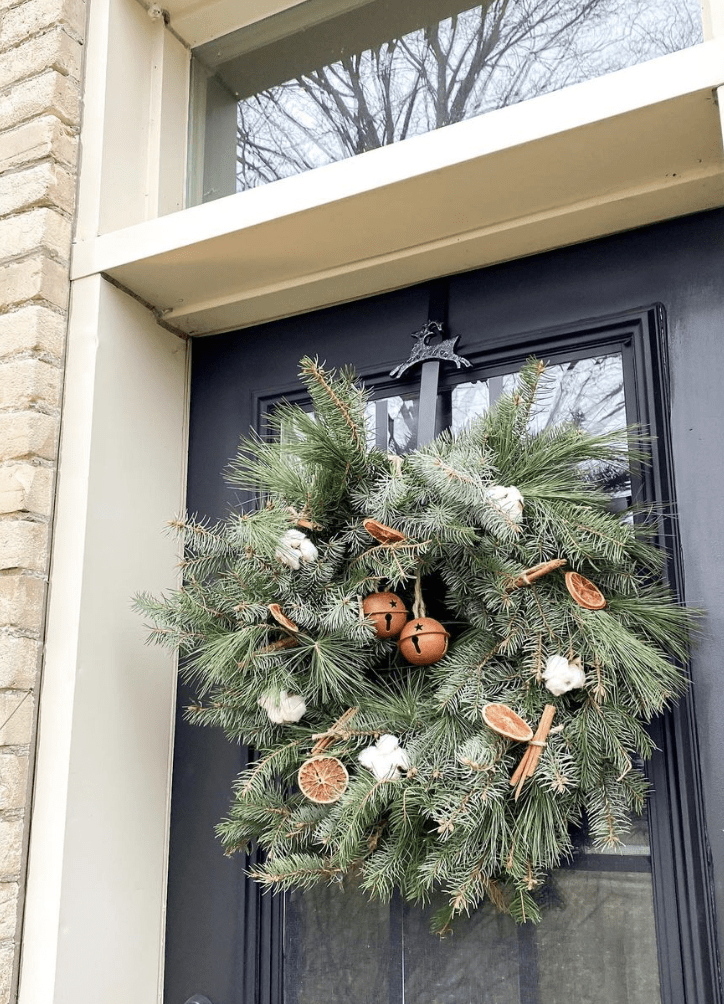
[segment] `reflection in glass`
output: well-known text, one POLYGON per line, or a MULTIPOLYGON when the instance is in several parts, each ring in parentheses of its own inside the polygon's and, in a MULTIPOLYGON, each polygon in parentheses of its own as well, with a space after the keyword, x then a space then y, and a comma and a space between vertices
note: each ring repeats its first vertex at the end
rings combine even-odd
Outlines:
MULTIPOLYGON (((549 363, 530 423, 531 432, 538 432, 566 421, 594 434, 613 432, 626 426, 626 414, 624 392, 623 359, 619 352, 602 356, 573 360, 560 364, 549 363)), ((471 420, 483 414, 500 395, 513 389, 516 381, 516 372, 481 380, 459 383, 451 392, 451 427, 454 433, 460 432, 471 420)), ((630 479, 628 473, 591 465, 591 475, 612 498, 612 506, 619 510, 627 507, 630 494, 630 479)))
POLYGON ((531 424, 531 431, 535 432, 565 422, 571 422, 590 433, 597 434, 616 431, 626 425, 624 393, 623 362, 620 353, 548 366, 531 424))
POLYGON ((342 6, 314 0, 196 49, 197 104, 205 119, 206 160, 201 201, 264 184, 331 163, 675 51, 702 41, 700 0, 515 0, 491 0, 474 6, 467 0, 351 0, 342 6), (226 168, 212 162, 221 155, 229 161, 226 168))
MULTIPOLYGON (((623 360, 619 352, 607 355, 570 361, 562 364, 549 364, 530 424, 531 432, 537 432, 564 422, 570 422, 593 434, 612 432, 626 425, 624 393, 623 360)), ((482 415, 499 396, 512 390, 518 375, 514 372, 485 380, 458 384, 452 391, 452 430, 457 434, 474 418, 482 415)))
POLYGON ((367 431, 367 441, 370 448, 375 447, 385 453, 401 454, 415 448, 417 439, 419 399, 416 392, 400 396, 393 396, 368 402, 366 409, 367 431))

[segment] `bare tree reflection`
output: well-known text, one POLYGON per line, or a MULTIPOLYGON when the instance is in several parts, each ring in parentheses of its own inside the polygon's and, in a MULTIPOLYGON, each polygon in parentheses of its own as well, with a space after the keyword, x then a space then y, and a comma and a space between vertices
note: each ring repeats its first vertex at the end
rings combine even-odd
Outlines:
POLYGON ((405 139, 587 79, 700 42, 701 20, 698 0, 587 0, 575 4, 567 0, 493 0, 396 39, 387 39, 361 53, 349 53, 330 65, 318 67, 239 102, 237 114, 237 189, 247 189, 405 139))

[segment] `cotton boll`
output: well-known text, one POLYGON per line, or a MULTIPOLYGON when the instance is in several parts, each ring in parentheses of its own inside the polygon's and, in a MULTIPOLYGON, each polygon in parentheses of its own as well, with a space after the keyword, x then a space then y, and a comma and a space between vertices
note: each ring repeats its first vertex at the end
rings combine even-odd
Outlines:
POLYGON ((318 557, 318 551, 314 544, 301 531, 294 529, 287 530, 281 539, 280 545, 275 552, 276 559, 294 570, 299 570, 301 562, 310 563, 316 561, 318 557))
POLYGON ((290 694, 285 690, 281 690, 278 694, 270 693, 259 699, 258 703, 267 713, 269 718, 273 723, 280 724, 299 721, 306 712, 306 705, 301 695, 290 694))
POLYGON ((487 498, 491 500, 494 504, 514 520, 517 521, 522 517, 524 502, 523 497, 519 490, 513 486, 492 486, 485 491, 487 498))
POLYGON ((548 690, 555 696, 560 696, 570 690, 585 686, 585 673, 578 659, 570 662, 563 655, 557 654, 548 658, 543 676, 548 690))
POLYGON ((545 680, 568 672, 569 660, 560 654, 556 654, 549 657, 546 662, 546 667, 543 675, 545 680))
POLYGON ((374 745, 362 750, 358 756, 359 762, 365 767, 372 772, 377 780, 395 780, 401 778, 401 770, 409 769, 409 762, 406 752, 399 747, 399 739, 392 735, 386 734, 381 736, 374 745))
POLYGON ((301 556, 301 560, 307 563, 311 563, 316 561, 318 557, 318 551, 315 545, 306 537, 304 537, 299 543, 299 551, 301 556))

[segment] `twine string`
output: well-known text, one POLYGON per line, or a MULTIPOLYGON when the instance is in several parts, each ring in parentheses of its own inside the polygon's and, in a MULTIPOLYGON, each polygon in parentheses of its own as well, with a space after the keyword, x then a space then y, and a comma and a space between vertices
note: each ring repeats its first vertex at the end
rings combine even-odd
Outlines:
POLYGON ((414 591, 413 613, 413 617, 417 619, 426 617, 426 609, 422 595, 421 580, 421 566, 419 563, 416 575, 414 591))

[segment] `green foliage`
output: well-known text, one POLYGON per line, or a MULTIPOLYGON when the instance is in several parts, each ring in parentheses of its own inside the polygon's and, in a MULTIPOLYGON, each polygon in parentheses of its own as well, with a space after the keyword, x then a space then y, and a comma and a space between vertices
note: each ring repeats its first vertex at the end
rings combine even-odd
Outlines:
POLYGON ((256 843, 266 852, 253 877, 272 889, 302 888, 354 874, 370 896, 388 899, 397 887, 406 899, 423 904, 442 889, 450 903, 433 921, 439 931, 487 898, 520 922, 540 917, 535 891, 551 869, 572 853, 571 830, 585 820, 594 845, 606 848, 622 842, 631 812, 641 812, 647 787, 640 763, 653 752, 644 724, 682 694, 692 612, 678 605, 659 581, 665 557, 653 546, 658 514, 613 514, 591 475, 592 464, 619 472, 645 457, 645 445, 629 431, 597 437, 565 424, 533 435, 528 426, 545 370, 534 360, 525 365, 517 389, 457 437, 447 435, 400 459, 366 449, 365 395, 349 372, 334 374, 305 358, 300 366, 315 414, 287 405, 274 416, 272 439, 245 439, 228 472, 232 483, 259 494, 257 511, 235 513, 217 526, 195 518, 173 521, 185 547, 183 588, 163 598, 137 597, 154 642, 179 650, 183 673, 197 685, 198 702, 186 712, 193 722, 224 729, 230 739, 258 749, 258 759, 238 777, 228 817, 217 828, 228 853, 256 843), (409 666, 393 642, 380 640, 360 609, 364 596, 393 588, 412 609, 417 577, 426 598, 452 635, 448 653, 432 667, 409 666), (534 775, 517 795, 509 780, 525 748, 492 732, 481 714, 488 702, 505 703, 535 727, 547 703, 555 706, 554 727, 534 775), (332 736, 331 753, 347 765, 351 781, 343 796, 330 806, 310 803, 296 787, 297 771, 323 733, 353 705, 358 713, 332 736), (597 583, 608 599, 606 610, 590 611, 575 604, 559 570, 519 588, 511 588, 524 569, 556 557, 597 583), (385 733, 398 736, 410 763, 402 777, 378 780, 357 761, 358 753, 385 733), (586 684, 554 697, 542 678, 547 659, 555 653, 582 660, 586 684), (308 709, 300 721, 275 725, 259 702, 282 691, 303 696, 308 709), (283 535, 301 526, 318 549, 318 559, 286 564, 295 552, 283 535), (488 491, 495 485, 515 485, 525 500, 521 519, 488 491), (402 531, 405 541, 380 545, 362 526, 370 518, 402 531), (276 603, 296 626, 284 628, 269 610, 276 603))

